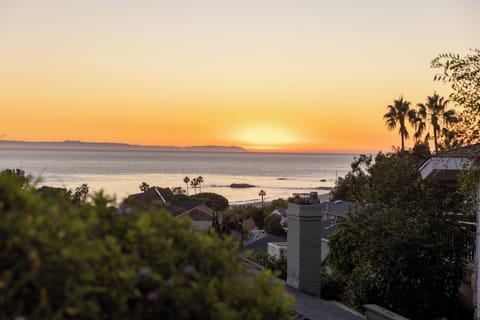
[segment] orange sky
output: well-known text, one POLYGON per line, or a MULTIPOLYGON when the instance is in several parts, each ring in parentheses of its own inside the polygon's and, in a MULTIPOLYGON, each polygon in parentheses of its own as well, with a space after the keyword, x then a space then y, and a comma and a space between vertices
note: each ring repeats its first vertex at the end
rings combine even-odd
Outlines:
POLYGON ((430 59, 443 52, 464 53, 470 48, 479 46, 480 32, 480 2, 476 0, 435 0, 394 2, 377 0, 353 0, 331 1, 284 0, 244 1, 92 1, 28 1, 0 0, 0 135, 6 140, 51 141, 74 140, 155 145, 239 145, 254 151, 274 151, 351 152, 389 150, 400 143, 398 133, 386 131, 382 118, 387 105, 402 94, 415 105, 435 90, 448 95, 448 88, 433 81, 434 70, 429 68, 430 59))

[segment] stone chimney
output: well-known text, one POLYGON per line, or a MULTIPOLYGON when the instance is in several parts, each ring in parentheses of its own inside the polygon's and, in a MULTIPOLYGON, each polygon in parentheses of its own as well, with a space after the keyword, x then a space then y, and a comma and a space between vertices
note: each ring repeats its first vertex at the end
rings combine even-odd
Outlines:
POLYGON ((299 204, 289 203, 287 211, 288 221, 288 235, 287 239, 288 243, 287 258, 287 284, 297 289, 316 296, 320 296, 321 284, 320 285, 321 251, 322 212, 320 206, 315 204, 299 204))

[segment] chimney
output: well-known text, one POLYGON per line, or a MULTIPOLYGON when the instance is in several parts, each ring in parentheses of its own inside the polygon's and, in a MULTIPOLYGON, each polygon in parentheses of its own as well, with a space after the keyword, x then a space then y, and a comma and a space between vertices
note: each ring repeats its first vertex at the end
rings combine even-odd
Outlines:
POLYGON ((287 239, 288 243, 287 258, 287 284, 297 289, 316 296, 320 296, 320 287, 321 249, 322 213, 320 205, 300 204, 289 203, 287 211, 288 221, 288 235, 287 239))

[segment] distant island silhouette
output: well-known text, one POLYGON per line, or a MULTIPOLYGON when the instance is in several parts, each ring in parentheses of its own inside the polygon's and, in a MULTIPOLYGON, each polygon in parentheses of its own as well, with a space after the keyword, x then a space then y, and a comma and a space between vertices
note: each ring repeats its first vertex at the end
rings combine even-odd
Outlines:
POLYGON ((148 146, 120 143, 98 142, 85 142, 74 140, 67 140, 59 142, 34 142, 10 140, 0 140, 0 149, 14 149, 55 150, 80 150, 125 151, 176 151, 217 152, 248 152, 244 148, 236 146, 219 146, 213 145, 180 147, 176 146, 148 146))

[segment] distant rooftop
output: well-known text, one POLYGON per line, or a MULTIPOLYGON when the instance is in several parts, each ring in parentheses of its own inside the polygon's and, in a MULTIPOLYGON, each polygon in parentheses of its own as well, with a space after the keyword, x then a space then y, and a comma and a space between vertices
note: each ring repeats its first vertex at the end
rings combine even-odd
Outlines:
POLYGON ((335 201, 324 202, 319 204, 320 207, 322 211, 323 212, 339 216, 346 218, 348 214, 356 205, 355 203, 348 201, 339 200, 335 200, 335 201))

